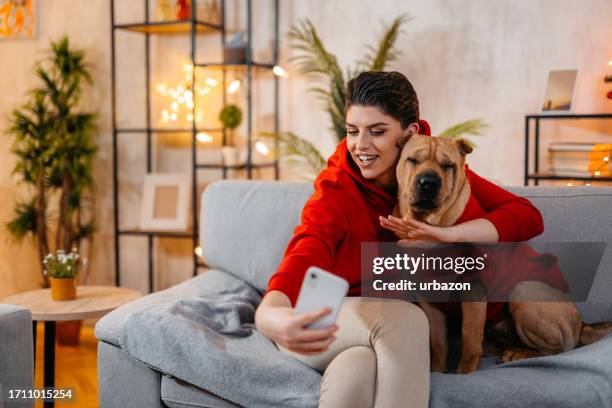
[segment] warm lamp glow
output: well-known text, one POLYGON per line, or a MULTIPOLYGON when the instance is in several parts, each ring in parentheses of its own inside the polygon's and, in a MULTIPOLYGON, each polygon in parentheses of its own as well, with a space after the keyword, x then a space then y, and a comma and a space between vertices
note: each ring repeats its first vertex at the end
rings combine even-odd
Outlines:
POLYGON ((212 87, 215 87, 217 84, 217 80, 216 80, 212 78, 206 78, 205 81, 206 84, 212 87))
POLYGON ((276 76, 285 78, 286 77, 288 76, 287 72, 281 66, 277 65, 273 67, 273 72, 276 76))
POLYGON ((231 94, 237 92, 241 85, 241 81, 237 79, 234 79, 229 85, 227 89, 227 92, 231 94))
POLYGON ((258 140, 254 142, 254 146, 258 152, 259 152, 262 154, 267 156, 270 152, 269 148, 262 142, 262 141, 258 140))
POLYGON ((202 257, 203 252, 201 247, 199 246, 198 246, 194 248, 194 252, 198 257, 202 257))
POLYGON ((213 137, 210 135, 204 132, 198 132, 196 136, 196 140, 203 143, 209 143, 213 141, 213 137))

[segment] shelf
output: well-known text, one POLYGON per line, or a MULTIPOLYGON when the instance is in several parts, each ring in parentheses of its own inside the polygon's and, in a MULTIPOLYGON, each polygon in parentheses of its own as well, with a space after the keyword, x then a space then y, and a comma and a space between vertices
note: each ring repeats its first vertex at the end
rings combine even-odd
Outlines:
POLYGON ((528 179, 537 180, 568 180, 591 181, 612 181, 612 176, 605 176, 587 177, 571 176, 555 175, 544 173, 532 173, 527 176, 528 179))
POLYGON ((189 231, 163 231, 145 230, 135 229, 127 229, 119 230, 117 234, 123 235, 146 236, 156 236, 169 238, 188 239, 186 238, 192 239, 194 236, 193 232, 189 231))
POLYGON ((253 61, 249 64, 245 63, 237 63, 233 62, 225 63, 224 62, 196 63, 195 66, 199 68, 219 69, 228 68, 247 68, 249 65, 256 68, 272 70, 276 64, 270 63, 262 63, 253 61))
POLYGON ((553 113, 549 114, 543 113, 533 114, 526 115, 526 119, 612 119, 612 113, 583 114, 578 114, 566 113, 568 114, 560 113, 553 113))
MULTIPOLYGON (((112 26, 114 29, 131 31, 134 32, 147 34, 166 35, 170 35, 191 34, 192 20, 188 20, 186 21, 170 21, 158 22, 140 23, 120 24, 112 26)), ((200 34, 204 33, 219 32, 222 30, 222 25, 197 20, 193 23, 195 24, 196 32, 200 34)))
MULTIPOLYGON (((117 128, 116 131, 118 133, 145 133, 149 132, 156 133, 190 133, 194 130, 191 128, 148 128, 117 128)), ((222 132, 224 128, 196 128, 195 131, 196 133, 201 132, 222 132)))
MULTIPOLYGON (((238 170, 247 169, 247 165, 245 164, 234 165, 214 164, 207 164, 199 163, 194 167, 201 169, 233 169, 238 170)), ((253 169, 274 167, 276 165, 273 161, 272 163, 254 163, 249 166, 253 169)))

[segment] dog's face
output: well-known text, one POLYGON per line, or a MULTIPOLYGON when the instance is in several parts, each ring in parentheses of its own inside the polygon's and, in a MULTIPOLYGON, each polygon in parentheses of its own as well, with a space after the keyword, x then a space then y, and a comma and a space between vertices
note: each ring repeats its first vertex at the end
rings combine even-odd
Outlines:
POLYGON ((406 199, 415 213, 425 214, 434 213, 457 192, 466 177, 464 168, 465 156, 473 150, 464 140, 455 140, 443 137, 432 137, 421 135, 415 135, 402 139, 398 144, 402 149, 396 171, 398 183, 398 193, 406 199))

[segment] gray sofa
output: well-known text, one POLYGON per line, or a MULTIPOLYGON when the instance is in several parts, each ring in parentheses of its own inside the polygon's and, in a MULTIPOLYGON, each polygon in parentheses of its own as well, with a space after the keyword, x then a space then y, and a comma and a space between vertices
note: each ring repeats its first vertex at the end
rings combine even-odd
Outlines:
POLYGON ((33 353, 32 320, 31 311, 14 305, 0 304, 0 407, 32 407, 34 402, 26 400, 15 402, 9 402, 8 393, 9 389, 30 389, 33 385, 33 353))
MULTIPOLYGON (((203 194, 200 235, 205 259, 210 269, 194 278, 166 290, 151 294, 121 307, 104 317, 96 326, 96 335, 100 341, 98 352, 99 395, 101 407, 237 407, 232 403, 194 386, 151 369, 128 356, 119 346, 118 329, 128 316, 151 305, 193 296, 218 293, 237 279, 243 279, 260 290, 264 289, 270 275, 275 271, 294 228, 298 223, 302 207, 312 192, 312 186, 307 183, 223 181, 211 184, 203 194)), ((468 406, 475 400, 486 401, 487 406, 530 406, 529 400, 543 390, 554 393, 556 389, 582 393, 597 406, 612 406, 612 398, 606 403, 609 394, 600 392, 602 386, 612 388, 612 371, 574 369, 582 357, 573 355, 568 358, 574 361, 572 368, 549 377, 546 371, 536 371, 538 386, 532 385, 534 372, 523 376, 521 368, 488 370, 496 361, 484 359, 479 372, 468 376, 449 374, 432 374, 431 407, 468 406)), ((574 187, 570 188, 534 187, 517 187, 510 190, 531 200, 543 212, 546 233, 535 239, 543 241, 612 241, 612 188, 574 187)), ((608 303, 612 292, 612 275, 599 273, 596 277, 587 303, 578 305, 585 322, 612 321, 612 305, 608 303)), ((609 360, 612 355, 612 340, 603 345, 607 350, 585 350, 584 366, 601 355, 609 360)), ((603 264, 612 265, 612 249, 609 245, 604 254, 603 264)), ((573 406, 570 398, 552 402, 550 406, 573 406)))

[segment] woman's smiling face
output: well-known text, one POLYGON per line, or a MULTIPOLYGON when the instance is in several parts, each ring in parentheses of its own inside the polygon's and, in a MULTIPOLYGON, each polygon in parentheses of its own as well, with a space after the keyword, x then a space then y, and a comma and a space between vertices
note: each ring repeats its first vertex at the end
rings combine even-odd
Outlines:
POLYGON ((418 124, 414 123, 409 125, 406 129, 402 129, 400 121, 386 114, 377 107, 371 106, 351 105, 346 112, 347 148, 353 160, 359 168, 364 178, 373 180, 379 186, 388 190, 394 189, 396 185, 395 167, 400 153, 397 143, 402 136, 407 136, 418 133, 418 124))

